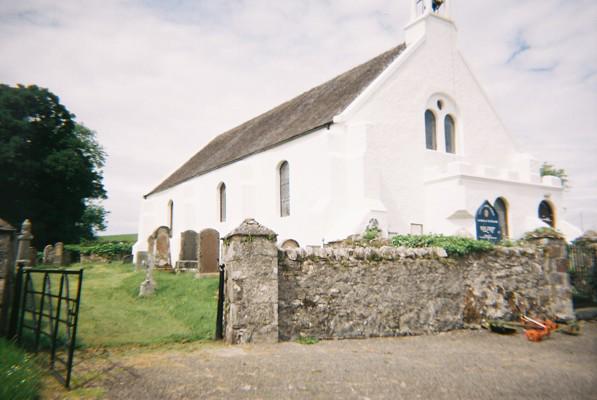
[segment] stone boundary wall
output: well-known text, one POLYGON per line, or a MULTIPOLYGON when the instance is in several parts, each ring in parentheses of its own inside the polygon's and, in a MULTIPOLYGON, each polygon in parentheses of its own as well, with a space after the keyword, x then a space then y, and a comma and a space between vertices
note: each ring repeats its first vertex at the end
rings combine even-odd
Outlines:
POLYGON ((448 257, 443 249, 371 248, 329 248, 291 249, 279 252, 279 336, 283 341, 303 336, 323 338, 345 338, 410 335, 451 330, 479 324, 482 319, 513 318, 520 312, 536 316, 572 318, 573 314, 567 273, 558 272, 558 265, 565 254, 556 253, 560 243, 547 245, 547 252, 540 248, 498 248, 493 251, 465 257, 448 257), (549 257, 557 255, 557 262, 549 257))
POLYGON ((449 257, 442 248, 413 249, 389 247, 374 248, 354 247, 331 247, 281 250, 276 248, 276 234, 249 218, 224 239, 225 288, 223 320, 226 340, 230 343, 269 342, 310 336, 321 338, 350 338, 409 335, 450 330, 478 324, 485 318, 515 318, 521 313, 542 317, 574 319, 568 274, 565 241, 551 237, 537 237, 525 248, 502 248, 465 257, 449 257))

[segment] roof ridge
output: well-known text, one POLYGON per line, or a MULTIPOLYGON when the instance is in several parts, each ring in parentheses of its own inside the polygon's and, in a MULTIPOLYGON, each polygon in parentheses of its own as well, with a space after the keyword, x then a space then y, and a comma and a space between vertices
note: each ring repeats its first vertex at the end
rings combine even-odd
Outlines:
POLYGON ((252 155, 266 150, 318 129, 332 122, 334 117, 351 104, 362 91, 406 49, 405 44, 401 44, 322 83, 235 127, 218 135, 148 194, 144 197, 163 191, 193 178, 252 155))

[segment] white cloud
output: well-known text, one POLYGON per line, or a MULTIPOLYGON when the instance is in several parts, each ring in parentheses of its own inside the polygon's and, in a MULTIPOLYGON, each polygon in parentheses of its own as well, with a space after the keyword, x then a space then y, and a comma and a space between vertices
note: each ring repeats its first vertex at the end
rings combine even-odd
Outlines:
MULTIPOLYGON (((79 119, 98 133, 110 156, 104 176, 110 198, 105 204, 111 212, 109 232, 135 232, 140 198, 207 142, 210 138, 403 41, 402 29, 410 14, 407 0, 332 1, 310 0, 299 1, 227 0, 214 2, 141 0, 64 1, 36 0, 0 0, 0 53, 6 62, 0 63, 0 80, 6 83, 33 83, 50 88, 79 119)), ((508 127, 524 148, 570 172, 572 188, 569 193, 569 219, 579 224, 581 211, 585 227, 597 228, 596 136, 597 110, 597 3, 590 0, 563 1, 551 0, 501 0, 498 7, 484 2, 462 1, 456 2, 456 17, 462 49, 508 127), (523 39, 530 48, 506 63, 523 39)))

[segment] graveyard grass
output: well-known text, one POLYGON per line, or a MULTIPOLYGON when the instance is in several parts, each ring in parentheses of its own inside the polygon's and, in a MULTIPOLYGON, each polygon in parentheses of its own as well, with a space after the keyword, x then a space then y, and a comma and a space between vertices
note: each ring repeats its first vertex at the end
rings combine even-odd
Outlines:
POLYGON ((150 298, 138 298, 139 287, 144 278, 144 273, 133 271, 134 266, 114 263, 85 266, 77 342, 81 347, 93 347, 131 345, 145 345, 213 339, 215 330, 218 278, 208 278, 196 279, 192 273, 175 275, 167 272, 154 272, 154 277, 157 283, 156 293, 150 298))

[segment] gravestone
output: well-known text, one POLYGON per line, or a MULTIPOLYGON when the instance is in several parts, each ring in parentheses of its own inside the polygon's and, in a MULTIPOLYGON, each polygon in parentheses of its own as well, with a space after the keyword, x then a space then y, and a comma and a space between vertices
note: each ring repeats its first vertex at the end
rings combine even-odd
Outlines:
POLYGON ((155 251, 155 266, 160 268, 169 267, 171 266, 170 247, 170 230, 166 227, 159 227, 156 234, 155 251))
POLYGON ((53 264, 56 265, 65 265, 64 244, 61 242, 57 242, 54 246, 54 251, 53 264))
POLYGON ((198 266, 198 233, 192 230, 188 230, 181 233, 181 245, 179 255, 179 259, 176 264, 176 271, 196 270, 198 266))
POLYGON ((300 247, 298 242, 292 239, 288 239, 283 242, 281 246, 282 249, 297 249, 300 247))
POLYGON ((54 256, 54 247, 51 245, 46 245, 44 248, 43 253, 43 257, 42 262, 44 265, 53 264, 54 256))
POLYGON ((213 229, 205 229, 199 233, 199 273, 204 274, 219 273, 219 232, 213 229))

